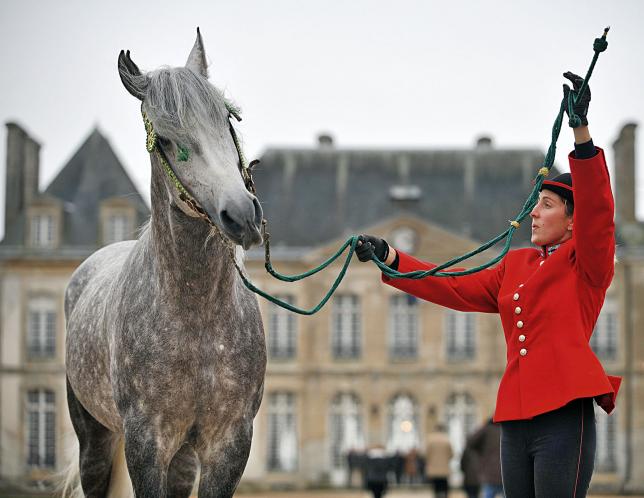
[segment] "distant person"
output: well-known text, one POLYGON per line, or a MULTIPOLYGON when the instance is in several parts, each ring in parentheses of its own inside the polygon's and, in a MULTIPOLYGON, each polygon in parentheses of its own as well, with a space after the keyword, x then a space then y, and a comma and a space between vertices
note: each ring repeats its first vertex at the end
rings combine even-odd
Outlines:
POLYGON ((499 425, 494 423, 490 417, 485 424, 468 439, 468 443, 473 451, 478 455, 480 463, 480 479, 483 491, 483 498, 494 498, 498 496, 504 498, 501 471, 501 462, 500 447, 501 429, 499 425))
POLYGON ((418 452, 416 448, 412 448, 404 457, 404 467, 403 480, 408 484, 414 484, 418 482, 419 472, 418 465, 419 463, 418 452))
POLYGON ((391 467, 394 473, 395 481, 397 485, 401 484, 403 481, 404 469, 405 457, 401 451, 397 450, 394 455, 391 456, 391 467))
POLYGON ((436 498, 447 498, 449 489, 449 485, 448 481, 450 473, 450 469, 449 464, 454 455, 452 447, 445 426, 439 424, 435 431, 431 433, 427 436, 426 447, 426 476, 428 480, 433 487, 436 498))
POLYGON ((386 493, 388 486, 387 476, 391 468, 391 459, 387 454, 383 446, 377 445, 368 450, 365 456, 364 467, 366 488, 373 494, 373 498, 381 498, 386 493))
POLYGON ((463 488, 468 498, 478 498, 481 486, 480 475, 480 469, 481 463, 478 453, 472 448, 472 444, 471 438, 468 438, 461 457, 460 465, 463 475, 463 488))
POLYGON ((348 473, 347 478, 347 487, 351 488, 354 487, 354 477, 357 471, 359 471, 361 467, 361 456, 358 451, 352 448, 347 452, 346 457, 348 473))

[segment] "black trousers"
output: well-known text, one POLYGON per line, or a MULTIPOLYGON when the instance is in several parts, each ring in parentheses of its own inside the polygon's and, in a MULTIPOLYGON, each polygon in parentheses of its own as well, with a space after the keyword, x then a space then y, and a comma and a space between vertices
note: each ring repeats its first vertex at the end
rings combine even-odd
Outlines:
POLYGON ((477 498, 479 497, 480 487, 479 485, 464 485, 463 487, 466 494, 468 498, 477 498))
POLYGON ((374 498, 379 498, 383 497, 387 490, 387 483, 383 482, 368 482, 367 487, 371 492, 374 498))
POLYGON ((436 498, 447 498, 449 489, 448 478, 435 477, 429 479, 433 486, 434 492, 436 498))
POLYGON ((593 472, 596 443, 596 433, 593 400, 589 398, 574 400, 562 408, 540 415, 529 420, 501 422, 501 457, 503 484, 506 498, 585 498, 593 472))

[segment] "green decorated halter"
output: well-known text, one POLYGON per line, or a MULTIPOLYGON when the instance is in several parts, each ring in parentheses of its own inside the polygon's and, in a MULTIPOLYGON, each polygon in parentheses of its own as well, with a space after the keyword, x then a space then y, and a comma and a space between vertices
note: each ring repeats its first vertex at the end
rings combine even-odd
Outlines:
MULTIPOLYGON (((168 177, 179 193, 180 199, 185 203, 201 218, 205 219, 211 226, 215 226, 206 211, 202 208, 194 197, 182 183, 174 171, 165 154, 158 143, 158 137, 155 131, 152 123, 147 116, 142 105, 141 110, 146 132, 146 148, 149 153, 155 153, 168 177)), ((245 185, 248 191, 255 195, 256 192, 251 172, 251 168, 259 161, 253 161, 248 165, 242 149, 240 141, 231 121, 233 117, 238 121, 242 120, 238 109, 232 104, 226 101, 225 105, 229 113, 229 129, 239 157, 239 168, 245 185)), ((186 148, 179 147, 178 161, 187 161, 189 154, 186 148)))

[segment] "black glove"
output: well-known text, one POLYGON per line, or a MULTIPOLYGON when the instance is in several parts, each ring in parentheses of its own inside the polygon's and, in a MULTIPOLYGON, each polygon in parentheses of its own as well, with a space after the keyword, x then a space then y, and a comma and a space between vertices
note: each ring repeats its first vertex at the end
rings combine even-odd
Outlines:
POLYGON ((355 253, 359 260, 362 262, 370 261, 374 254, 380 261, 384 262, 389 254, 389 246, 385 240, 383 239, 368 235, 360 235, 356 246, 355 253))
MULTIPOLYGON (((588 111, 589 103, 591 99, 591 95, 590 88, 587 86, 583 96, 582 97, 573 108, 574 112, 581 120, 581 125, 586 126, 588 125, 587 115, 588 111)), ((573 90, 578 91, 581 87, 584 80, 579 76, 571 72, 567 72, 562 75, 567 79, 570 80, 573 85, 573 90)), ((563 86, 565 100, 568 101, 568 95, 570 91, 570 87, 565 83, 563 86)), ((567 104, 565 106, 566 115, 567 113, 569 117, 567 104)), ((569 123, 571 127, 575 127, 571 121, 569 123)))

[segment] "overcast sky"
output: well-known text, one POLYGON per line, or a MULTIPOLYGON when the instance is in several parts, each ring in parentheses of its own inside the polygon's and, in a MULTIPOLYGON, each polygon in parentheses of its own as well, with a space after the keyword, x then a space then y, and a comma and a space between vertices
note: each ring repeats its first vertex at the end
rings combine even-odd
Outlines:
MULTIPOLYGON (((210 65, 210 80, 242 107, 244 120, 240 127, 249 159, 271 146, 313 146, 320 131, 332 134, 338 147, 421 148, 468 148, 480 134, 492 136, 495 147, 536 147, 546 151, 561 96, 562 73, 568 69, 584 75, 593 55, 592 42, 610 24, 609 50, 601 55, 591 82, 593 96, 588 120, 595 143, 606 148, 612 161, 612 144, 623 123, 644 121, 644 6, 643 0, 535 1, 332 0, 138 1, 67 1, 0 0, 0 121, 17 121, 41 143, 41 189, 47 186, 96 125, 107 138, 146 199, 149 195, 149 160, 144 146, 145 136, 137 103, 122 87, 116 65, 119 49, 130 49, 135 62, 144 70, 166 65, 183 65, 194 42, 196 26, 200 25, 210 65)), ((638 129, 638 213, 644 214, 642 160, 644 156, 644 133, 638 129)), ((572 144, 572 132, 564 127, 556 160, 567 169, 566 155, 572 144)), ((0 153, 3 173, 7 131, 3 127, 0 153)), ((0 190, 1 215, 4 210, 4 173, 0 190)))

